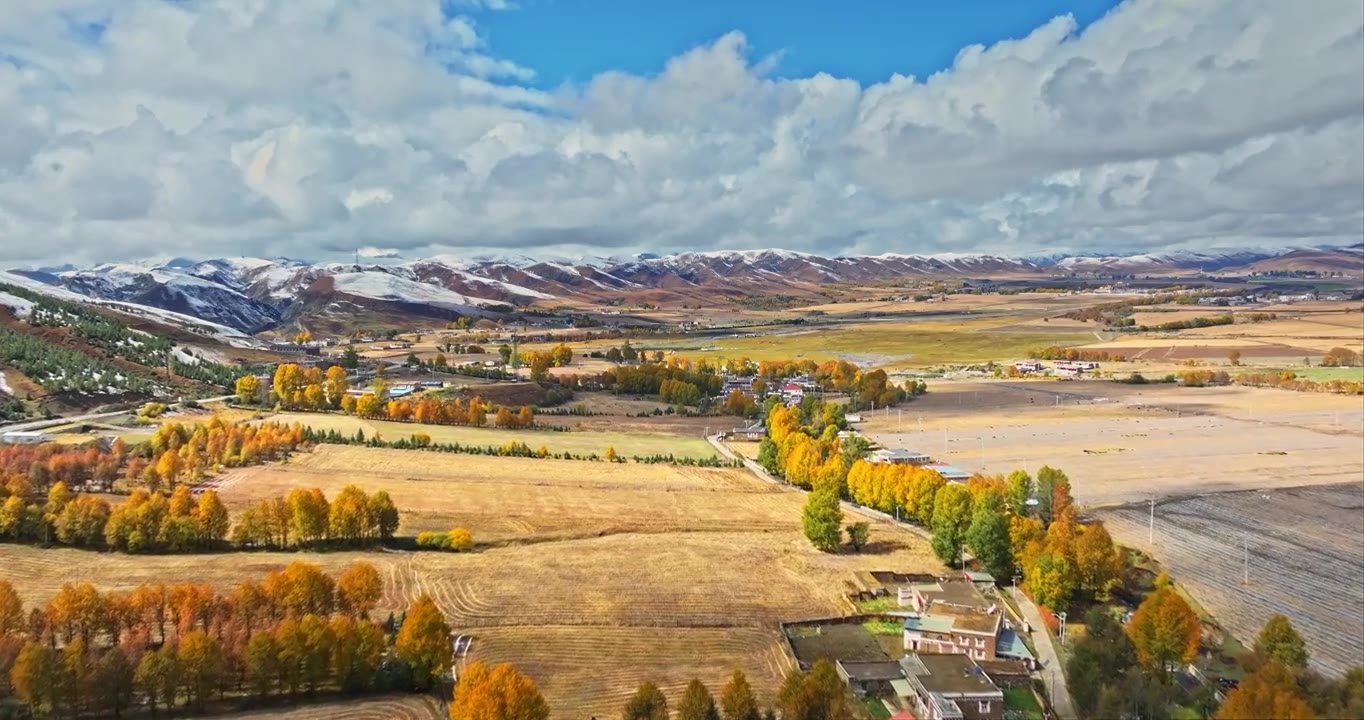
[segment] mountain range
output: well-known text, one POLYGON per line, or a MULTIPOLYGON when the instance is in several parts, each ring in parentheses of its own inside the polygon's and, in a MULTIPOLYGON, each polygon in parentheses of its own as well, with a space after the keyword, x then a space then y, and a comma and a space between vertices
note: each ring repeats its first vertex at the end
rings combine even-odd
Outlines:
POLYGON ((0 272, 0 281, 68 291, 82 297, 159 309, 249 333, 270 329, 302 317, 339 320, 374 313, 388 316, 450 318, 461 315, 492 316, 531 304, 553 305, 568 302, 715 302, 728 298, 782 295, 814 298, 825 285, 940 277, 970 278, 1093 275, 1186 275, 1199 272, 1244 273, 1297 270, 1359 272, 1364 268, 1364 244, 1347 247, 1302 248, 1276 251, 1178 252, 1121 256, 1061 256, 1045 258, 1016 258, 984 254, 892 254, 832 257, 781 250, 718 251, 559 263, 529 258, 462 259, 446 255, 394 264, 358 263, 312 264, 290 259, 220 258, 198 261, 182 259, 106 264, 83 268, 68 266, 0 272))

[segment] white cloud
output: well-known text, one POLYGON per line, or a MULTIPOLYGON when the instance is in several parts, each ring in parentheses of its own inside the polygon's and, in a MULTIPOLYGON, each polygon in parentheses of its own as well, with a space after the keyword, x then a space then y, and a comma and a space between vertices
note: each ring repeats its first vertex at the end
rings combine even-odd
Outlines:
POLYGON ((379 248, 371 246, 368 246, 357 249, 358 256, 365 258, 377 259, 386 258, 401 258, 401 253, 397 249, 391 248, 379 248))
MULTIPOLYGON (((777 246, 825 253, 937 251, 1042 252, 1358 241, 1364 233, 1364 7, 1356 0, 1317 0, 1309 12, 1279 0, 1178 3, 1133 0, 1079 33, 1070 17, 1057 18, 1017 40, 963 48, 951 67, 924 79, 896 76, 870 86, 826 75, 786 80, 771 75, 780 57, 753 58, 737 31, 671 59, 655 77, 606 72, 583 85, 546 92, 523 85, 534 72, 495 53, 470 17, 444 14, 439 0, 356 3, 340 0, 51 0, 0 4, 0 262, 108 260, 134 256, 233 253, 345 258, 361 245, 397 253, 677 251, 721 247, 777 246)), ((505 3, 469 0, 469 8, 501 9, 505 3)))

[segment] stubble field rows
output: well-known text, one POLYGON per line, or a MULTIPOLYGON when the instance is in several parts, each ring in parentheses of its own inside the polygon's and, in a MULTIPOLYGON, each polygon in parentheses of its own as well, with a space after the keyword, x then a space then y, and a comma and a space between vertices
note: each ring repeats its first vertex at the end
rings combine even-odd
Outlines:
POLYGON ((1364 664, 1364 531, 1364 485, 1357 482, 1338 485, 1218 494, 1161 504, 1155 508, 1154 543, 1148 543, 1150 516, 1147 506, 1121 508, 1099 514, 1117 541, 1153 554, 1217 620, 1244 642, 1250 642, 1271 613, 1285 613, 1307 641, 1313 667, 1339 676, 1349 667, 1364 664))
MULTIPOLYGON (((377 613, 400 611, 419 594, 431 594, 457 632, 474 638, 470 658, 515 664, 537 679, 558 718, 613 716, 639 681, 653 679, 675 698, 692 676, 703 679, 717 692, 733 669, 742 669, 762 696, 770 699, 787 667, 777 623, 845 612, 840 600, 855 570, 891 568, 906 572, 942 571, 921 539, 887 525, 874 524, 867 554, 824 554, 813 550, 800 532, 801 495, 762 482, 740 470, 445 455, 325 445, 279 466, 248 469, 220 492, 233 511, 293 487, 321 487, 331 493, 348 483, 391 492, 404 518, 399 534, 464 525, 485 545, 472 554, 422 552, 234 553, 188 556, 135 556, 0 545, 0 577, 11 578, 31 602, 45 603, 80 568, 82 577, 104 588, 128 589, 142 582, 208 581, 223 591, 299 559, 316 563, 334 574, 359 558, 375 564, 385 582, 377 613)), ((337 717, 366 717, 360 708, 337 717)))

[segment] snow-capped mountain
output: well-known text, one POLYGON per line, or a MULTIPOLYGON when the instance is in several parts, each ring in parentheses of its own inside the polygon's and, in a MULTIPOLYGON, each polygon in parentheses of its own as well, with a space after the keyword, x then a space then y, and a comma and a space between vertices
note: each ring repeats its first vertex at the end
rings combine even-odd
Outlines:
POLYGON ((1312 269, 1356 269, 1362 260, 1359 247, 1286 249, 1278 251, 1181 251, 1115 256, 1056 256, 1028 259, 985 254, 953 253, 831 257, 777 249, 696 252, 570 261, 511 256, 461 258, 447 255, 393 264, 365 263, 311 264, 290 259, 216 258, 196 262, 179 258, 78 268, 14 271, 31 282, 60 287, 79 296, 127 303, 188 315, 252 334, 300 319, 330 318, 341 324, 362 313, 440 319, 463 315, 487 316, 554 299, 614 300, 623 297, 712 302, 723 298, 782 294, 813 298, 830 284, 859 284, 924 277, 988 277, 1104 274, 1190 274, 1198 271, 1312 269))
POLYGON ((282 317, 278 308, 245 295, 239 289, 186 272, 200 265, 191 265, 187 268, 166 265, 149 269, 135 264, 107 264, 86 270, 67 271, 59 274, 61 284, 68 289, 88 297, 122 301, 177 312, 248 332, 254 332, 268 328, 278 323, 282 317))
POLYGON ((1082 256, 1061 258, 1055 262, 1057 267, 1068 271, 1079 272, 1140 273, 1166 271, 1175 269, 1213 271, 1245 266, 1258 261, 1277 256, 1286 251, 1219 251, 1199 252, 1180 250, 1165 253, 1132 255, 1128 256, 1082 256))

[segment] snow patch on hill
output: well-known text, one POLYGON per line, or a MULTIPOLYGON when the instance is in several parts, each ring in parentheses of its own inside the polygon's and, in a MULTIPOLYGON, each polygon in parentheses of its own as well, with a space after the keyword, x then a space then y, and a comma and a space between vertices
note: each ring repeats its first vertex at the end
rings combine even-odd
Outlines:
POLYGON ((370 271, 337 274, 332 276, 336 291, 347 294, 394 302, 424 304, 456 310, 483 305, 491 302, 466 296, 434 285, 413 281, 383 272, 370 271))
POLYGON ((27 300, 4 292, 0 292, 0 306, 5 306, 11 308, 16 317, 25 318, 31 312, 33 303, 27 300))

